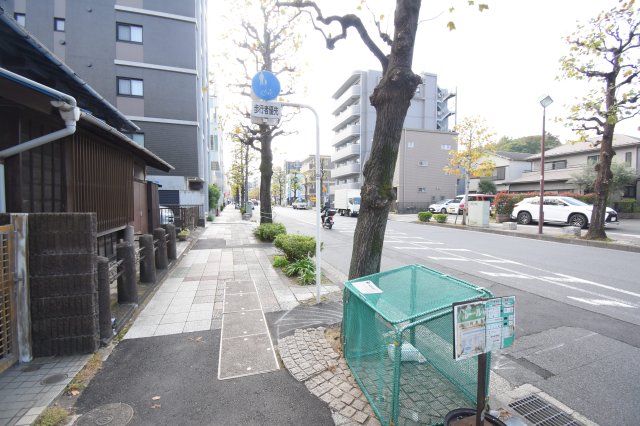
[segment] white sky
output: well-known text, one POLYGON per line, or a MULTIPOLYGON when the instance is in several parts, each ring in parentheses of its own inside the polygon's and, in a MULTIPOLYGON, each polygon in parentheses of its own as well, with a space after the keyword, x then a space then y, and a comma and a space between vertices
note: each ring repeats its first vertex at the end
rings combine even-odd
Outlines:
MULTIPOLYGON (((560 57, 569 51, 563 38, 575 30, 577 21, 584 22, 616 4, 618 0, 481 0, 489 5, 489 10, 479 13, 475 7, 466 7, 466 1, 446 0, 422 0, 421 19, 438 18, 421 23, 419 28, 414 56, 414 72, 437 73, 439 86, 457 92, 457 120, 474 115, 483 116, 498 136, 517 137, 540 134, 542 129, 542 108, 538 101, 544 93, 550 95, 555 102, 547 108, 546 130, 566 141, 574 134, 555 119, 566 115, 567 107, 580 93, 580 84, 569 81, 557 81, 560 57), (445 25, 452 19, 458 29, 450 32, 445 25), (457 6, 453 15, 446 11, 452 4, 457 6)), ((321 124, 321 154, 331 154, 332 101, 331 96, 353 70, 380 69, 379 63, 363 44, 355 31, 350 31, 348 40, 339 42, 334 51, 326 50, 322 37, 309 26, 308 39, 302 47, 308 66, 299 82, 299 95, 290 97, 287 101, 309 104, 319 111, 321 124)), ((315 152, 315 124, 311 112, 303 112, 293 120, 300 129, 299 134, 274 141, 274 165, 282 165, 283 160, 299 160, 315 152)), ((221 43, 219 37, 231 23, 218 20, 215 2, 210 2, 209 22, 210 51, 221 43)), ((325 14, 342 14, 355 0, 319 0, 325 14)), ((640 117, 620 123, 616 132, 640 137, 640 117)), ((396 2, 385 0, 381 3, 391 8, 396 2)), ((221 87, 219 94, 223 103, 226 95, 221 87)), ((213 71, 224 64, 209 66, 213 71)))

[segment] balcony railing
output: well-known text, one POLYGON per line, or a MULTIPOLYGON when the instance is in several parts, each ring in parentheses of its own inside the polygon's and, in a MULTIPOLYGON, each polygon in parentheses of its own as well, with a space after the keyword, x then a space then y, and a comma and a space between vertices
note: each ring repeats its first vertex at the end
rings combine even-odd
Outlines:
POLYGON ((348 142, 355 140, 360 137, 360 126, 358 123, 353 125, 349 125, 334 135, 333 140, 333 146, 337 146, 342 145, 348 142))
POLYGON ((351 175, 356 175, 360 173, 360 163, 352 163, 354 164, 349 164, 334 168, 331 172, 332 179, 341 178, 351 175))
POLYGON ((330 194, 335 194, 335 191, 341 189, 361 189, 362 184, 359 182, 349 182, 351 183, 336 184, 331 186, 330 189, 330 194))
POLYGON ((352 121, 356 119, 356 118, 360 116, 360 106, 356 104, 357 105, 351 105, 348 107, 334 119, 333 126, 332 130, 334 131, 338 129, 351 120, 352 121))
POLYGON ((361 86, 358 84, 352 86, 342 94, 342 95, 336 102, 336 107, 332 113, 332 114, 336 115, 342 111, 345 107, 355 99, 359 98, 361 95, 361 86))
POLYGON ((358 156, 360 155, 360 149, 361 145, 359 144, 350 144, 342 146, 342 147, 334 152, 331 157, 331 161, 335 163, 336 162, 343 161, 351 157, 358 156))

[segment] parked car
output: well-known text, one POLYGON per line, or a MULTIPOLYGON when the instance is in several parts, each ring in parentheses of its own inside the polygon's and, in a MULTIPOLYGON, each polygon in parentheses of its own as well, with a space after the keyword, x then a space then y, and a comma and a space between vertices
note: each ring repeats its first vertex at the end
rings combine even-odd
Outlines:
POLYGON ((441 213, 446 214, 448 205, 450 203, 454 200, 452 199, 448 199, 446 200, 442 200, 439 202, 432 204, 428 206, 428 210, 433 213, 441 213))
MULTIPOLYGON (((593 206, 572 197, 558 196, 544 196, 543 203, 544 222, 566 224, 579 227, 584 229, 588 227, 592 212, 593 206)), ((531 197, 524 199, 515 205, 511 217, 521 224, 529 224, 532 222, 537 222, 539 218, 539 197, 531 197)), ((606 207, 605 224, 619 224, 617 212, 610 208, 606 207)))
MULTIPOLYGON (((459 195, 447 205, 447 212, 450 214, 462 214, 466 204, 466 200, 464 195, 459 195)), ((469 194, 469 201, 490 201, 490 206, 492 209, 495 199, 495 195, 491 194, 469 194)))
POLYGON ((164 206, 159 206, 160 212, 160 224, 164 225, 165 224, 174 224, 174 214, 171 208, 164 206))
POLYGON ((293 209, 305 209, 305 211, 308 207, 308 205, 306 201, 297 201, 292 204, 293 209))

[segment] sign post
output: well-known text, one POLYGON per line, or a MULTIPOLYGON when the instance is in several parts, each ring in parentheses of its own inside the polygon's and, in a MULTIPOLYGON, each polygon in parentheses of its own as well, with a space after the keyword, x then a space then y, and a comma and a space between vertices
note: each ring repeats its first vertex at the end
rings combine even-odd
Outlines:
POLYGON ((476 409, 476 426, 483 426, 485 417, 487 377, 487 352, 512 346, 514 341, 515 331, 515 296, 509 296, 487 299, 481 299, 453 304, 453 343, 454 359, 459 360, 478 356, 477 404, 476 409))
POLYGON ((251 115, 252 123, 256 124, 276 126, 280 121, 283 106, 289 106, 299 108, 308 108, 314 115, 316 123, 316 153, 315 157, 316 171, 316 287, 316 302, 320 303, 321 261, 321 225, 320 216, 321 202, 320 171, 321 167, 320 160, 320 142, 319 119, 317 112, 311 106, 303 104, 287 102, 269 102, 276 99, 280 92, 280 83, 275 75, 268 71, 259 71, 252 79, 252 91, 260 100, 254 100, 252 104, 251 115))

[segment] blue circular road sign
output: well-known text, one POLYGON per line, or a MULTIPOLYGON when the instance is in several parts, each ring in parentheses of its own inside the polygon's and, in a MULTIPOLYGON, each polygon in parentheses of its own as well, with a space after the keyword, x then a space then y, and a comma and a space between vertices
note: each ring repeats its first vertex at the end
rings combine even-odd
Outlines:
POLYGON ((269 101, 277 98, 280 92, 280 82, 274 74, 268 71, 259 71, 252 79, 252 90, 256 96, 264 100, 269 101))

